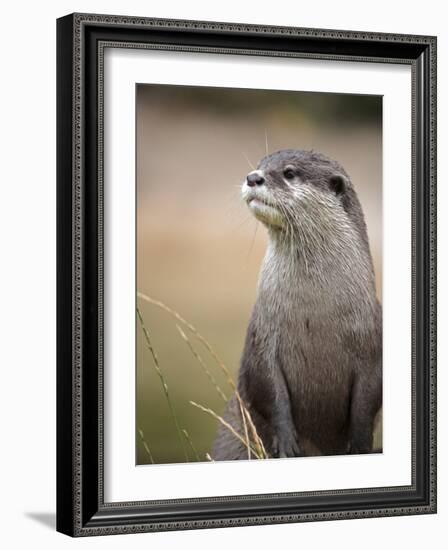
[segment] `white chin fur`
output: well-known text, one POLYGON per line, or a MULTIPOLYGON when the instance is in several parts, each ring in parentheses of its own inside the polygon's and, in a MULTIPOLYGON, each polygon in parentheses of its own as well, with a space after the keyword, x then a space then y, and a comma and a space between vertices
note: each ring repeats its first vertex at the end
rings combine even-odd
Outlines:
POLYGON ((262 222, 268 225, 281 227, 283 224, 283 219, 281 215, 277 209, 262 202, 256 199, 252 199, 248 205, 250 210, 257 219, 262 222))
POLYGON ((248 204, 249 209, 255 217, 257 219, 267 225, 281 227, 283 226, 283 218, 280 212, 274 207, 267 204, 273 201, 273 197, 266 186, 249 187, 245 181, 242 186, 242 197, 248 204))

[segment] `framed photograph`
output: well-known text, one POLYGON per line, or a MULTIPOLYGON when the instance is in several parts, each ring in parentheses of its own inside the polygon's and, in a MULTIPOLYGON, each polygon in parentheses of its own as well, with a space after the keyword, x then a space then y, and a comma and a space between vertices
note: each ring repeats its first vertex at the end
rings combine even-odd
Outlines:
POLYGON ((57 20, 57 167, 58 265, 57 530, 78 536, 433 513, 436 509, 436 37, 83 14, 73 14, 57 20))

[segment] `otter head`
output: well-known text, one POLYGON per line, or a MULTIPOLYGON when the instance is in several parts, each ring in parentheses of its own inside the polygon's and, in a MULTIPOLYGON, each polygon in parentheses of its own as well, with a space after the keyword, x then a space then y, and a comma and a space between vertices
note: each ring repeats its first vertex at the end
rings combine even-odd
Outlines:
POLYGON ((355 218, 360 216, 360 207, 348 175, 340 165, 322 154, 310 151, 287 149, 273 153, 262 159, 257 168, 248 174, 242 188, 242 195, 253 215, 272 230, 298 230, 307 228, 319 231, 325 229, 331 230, 332 219, 346 219, 354 213, 349 211, 355 209, 355 218))

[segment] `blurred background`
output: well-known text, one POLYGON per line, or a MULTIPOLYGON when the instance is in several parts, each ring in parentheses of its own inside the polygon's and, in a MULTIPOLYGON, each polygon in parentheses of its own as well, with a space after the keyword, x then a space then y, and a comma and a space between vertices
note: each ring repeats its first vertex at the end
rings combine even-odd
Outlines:
MULTIPOLYGON (((381 301, 382 276, 382 98, 376 96, 173 86, 144 84, 137 86, 137 290, 167 305, 195 326, 209 342, 236 379, 248 321, 255 298, 258 273, 266 245, 266 231, 250 214, 240 198, 240 187, 245 177, 266 153, 266 140, 269 153, 284 148, 315 149, 339 161, 350 175, 364 209, 377 280, 377 292, 381 301)), ((154 349, 182 433, 185 429, 189 437, 180 437, 140 323, 137 321, 136 463, 172 463, 207 459, 217 428, 217 420, 192 405, 191 400, 222 415, 225 403, 205 373, 200 362, 178 331, 173 316, 154 305, 138 298, 137 303, 154 349)), ((232 393, 225 376, 202 345, 185 329, 192 345, 227 396, 232 393)), ((376 445, 381 443, 381 431, 376 434, 376 445)))

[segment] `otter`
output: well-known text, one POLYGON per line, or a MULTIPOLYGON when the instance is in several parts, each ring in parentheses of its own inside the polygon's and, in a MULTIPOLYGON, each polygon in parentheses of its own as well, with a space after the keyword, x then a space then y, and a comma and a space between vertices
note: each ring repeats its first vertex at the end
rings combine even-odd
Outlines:
MULTIPOLYGON (((247 423, 241 416, 240 399, 247 409, 269 457, 278 458, 318 455, 373 453, 373 434, 375 418, 382 405, 382 312, 376 293, 374 272, 363 211, 349 176, 339 163, 318 152, 289 149, 267 155, 247 177, 242 186, 242 196, 252 214, 266 226, 269 235, 268 246, 259 277, 256 300, 249 323, 237 383, 238 395, 231 397, 223 417, 242 436, 247 423)), ((213 460, 237 460, 251 458, 251 452, 226 426, 220 426, 212 451, 213 460)))

